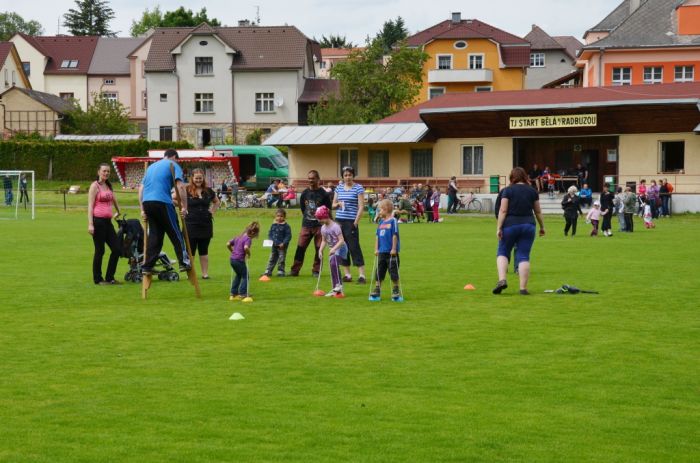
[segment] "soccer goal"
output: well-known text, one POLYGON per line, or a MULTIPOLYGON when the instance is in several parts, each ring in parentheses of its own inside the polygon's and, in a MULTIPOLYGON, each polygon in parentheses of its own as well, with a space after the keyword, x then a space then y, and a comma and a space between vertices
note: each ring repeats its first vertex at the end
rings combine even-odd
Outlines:
POLYGON ((0 219, 18 219, 20 214, 24 215, 24 212, 31 214, 31 218, 35 219, 35 172, 23 170, 0 170, 0 179, 2 183, 4 195, 3 196, 4 201, 0 213, 0 219))

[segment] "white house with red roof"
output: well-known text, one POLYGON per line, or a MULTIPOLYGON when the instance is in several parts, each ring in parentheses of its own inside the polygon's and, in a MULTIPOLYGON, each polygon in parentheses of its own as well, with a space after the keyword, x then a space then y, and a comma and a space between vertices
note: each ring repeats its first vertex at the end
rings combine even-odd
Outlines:
POLYGON ((523 38, 531 43, 530 64, 527 72, 525 88, 534 89, 549 86, 567 76, 569 77, 558 86, 579 86, 581 78, 575 64, 577 54, 584 45, 572 36, 551 36, 537 25, 533 24, 531 31, 523 38))
POLYGON ((32 88, 31 84, 26 75, 19 55, 16 48, 12 42, 0 42, 0 94, 11 87, 32 88))

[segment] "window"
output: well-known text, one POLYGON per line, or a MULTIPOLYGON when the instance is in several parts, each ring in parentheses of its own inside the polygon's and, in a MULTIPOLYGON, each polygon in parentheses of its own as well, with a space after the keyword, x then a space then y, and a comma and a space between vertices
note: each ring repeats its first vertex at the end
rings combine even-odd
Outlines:
POLYGON ((339 151, 339 159, 340 157, 339 173, 342 178, 342 168, 346 166, 351 166, 355 171, 355 175, 358 176, 359 175, 358 164, 358 149, 354 148, 341 148, 339 151))
POLYGON ((684 141, 663 141, 660 143, 661 155, 661 172, 671 172, 676 173, 684 170, 684 141))
POLYGON ((225 140, 225 132, 223 128, 212 128, 210 131, 210 143, 215 144, 224 144, 225 140))
POLYGON ((74 93, 70 92, 62 92, 60 93, 59 94, 60 98, 64 99, 65 100, 70 100, 74 98, 74 93))
POLYGON ((531 53, 530 56, 530 67, 545 67, 545 54, 540 52, 536 53, 531 53))
POLYGON ((319 64, 319 68, 322 69, 326 69, 326 61, 320 61, 319 64))
POLYGON ((260 113, 269 113, 274 112, 274 93, 255 93, 255 112, 260 113))
POLYGON ((213 75, 213 57, 195 57, 195 75, 213 75))
POLYGON ((415 149, 411 150, 411 177, 433 177, 433 154, 432 149, 427 149, 415 149))
POLYGON ((77 60, 71 60, 65 59, 67 60, 62 60, 62 62, 60 68, 66 69, 70 69, 77 68, 78 66, 79 61, 77 60))
POLYGON ((474 90, 476 92, 490 92, 493 90, 492 86, 476 86, 474 90))
POLYGON ((452 69, 452 56, 450 55, 438 55, 437 58, 437 69, 452 69))
POLYGON ((115 80, 113 79, 104 79, 103 81, 103 85, 115 85, 115 80))
POLYGON ((4 72, 4 79, 5 87, 9 87, 9 69, 5 69, 4 72))
POLYGON ((167 102, 168 100, 168 98, 167 93, 161 93, 160 96, 160 101, 163 102, 167 102))
POLYGON ((142 108, 143 110, 147 110, 148 106, 147 93, 146 91, 142 91, 142 108))
POLYGON ((463 49, 467 47, 467 42, 465 41, 456 41, 454 44, 454 48, 457 49, 463 49))
POLYGON ((25 73, 28 78, 30 75, 31 67, 30 62, 22 62, 22 65, 25 73))
POLYGON ((616 86, 627 85, 631 85, 631 67, 622 67, 620 68, 613 68, 612 75, 612 85, 616 86))
POLYGON ((368 155, 368 163, 369 177, 389 177, 389 154, 388 150, 369 150, 368 155))
POLYGON ((663 67, 644 67, 643 79, 645 84, 653 84, 662 83, 663 77, 663 67))
POLYGON ((204 40, 203 40, 199 42, 199 45, 202 46, 206 46, 208 45, 208 41, 204 40))
POLYGON ((12 84, 13 86, 16 85, 16 71, 14 70, 12 70, 12 84))
POLYGON ((103 92, 101 95, 103 99, 111 103, 115 103, 118 102, 118 94, 115 92, 103 92))
POLYGON ((692 82, 694 79, 694 66, 691 65, 687 66, 675 66, 675 82, 692 82))
POLYGON ((172 126, 160 126, 159 131, 159 140, 162 141, 172 141, 173 137, 171 136, 173 135, 172 126))
POLYGON ((484 63, 484 55, 482 54, 470 54, 469 57, 469 69, 483 69, 484 63))
POLYGON ((429 99, 432 99, 439 96, 444 94, 445 92, 445 88, 443 87, 430 87, 429 90, 429 99))
POLYGON ((462 175, 483 175, 483 146, 480 145, 462 146, 462 156, 463 164, 462 175))
POLYGON ((213 105, 213 93, 195 93, 195 113, 213 113, 214 110, 213 105))

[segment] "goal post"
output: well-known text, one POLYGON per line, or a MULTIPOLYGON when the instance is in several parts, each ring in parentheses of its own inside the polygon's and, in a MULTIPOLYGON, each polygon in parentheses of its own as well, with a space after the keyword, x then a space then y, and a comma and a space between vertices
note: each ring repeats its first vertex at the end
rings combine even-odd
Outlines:
POLYGON ((35 171, 23 170, 0 170, 0 179, 3 189, 3 202, 0 211, 0 219, 18 219, 21 205, 26 211, 31 213, 31 218, 35 220, 35 171))

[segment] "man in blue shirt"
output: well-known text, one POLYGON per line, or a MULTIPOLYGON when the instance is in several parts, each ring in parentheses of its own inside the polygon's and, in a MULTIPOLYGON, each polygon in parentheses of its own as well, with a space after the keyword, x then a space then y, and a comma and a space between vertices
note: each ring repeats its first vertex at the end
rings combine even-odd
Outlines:
POLYGON ((187 197, 182 170, 175 160, 179 157, 177 151, 172 148, 165 151, 163 159, 152 164, 147 168, 144 178, 139 188, 139 201, 141 208, 141 216, 148 224, 147 242, 145 252, 147 260, 143 263, 142 270, 144 274, 150 275, 162 249, 164 235, 167 234, 175 249, 180 266, 180 271, 190 271, 191 264, 179 225, 177 215, 172 200, 171 191, 173 187, 178 188, 182 202, 180 205, 182 218, 187 215, 187 197), (174 177, 171 171, 171 166, 174 166, 174 177))
POLYGON ((584 183, 579 193, 580 200, 580 204, 590 208, 592 204, 592 192, 587 183, 584 183))

